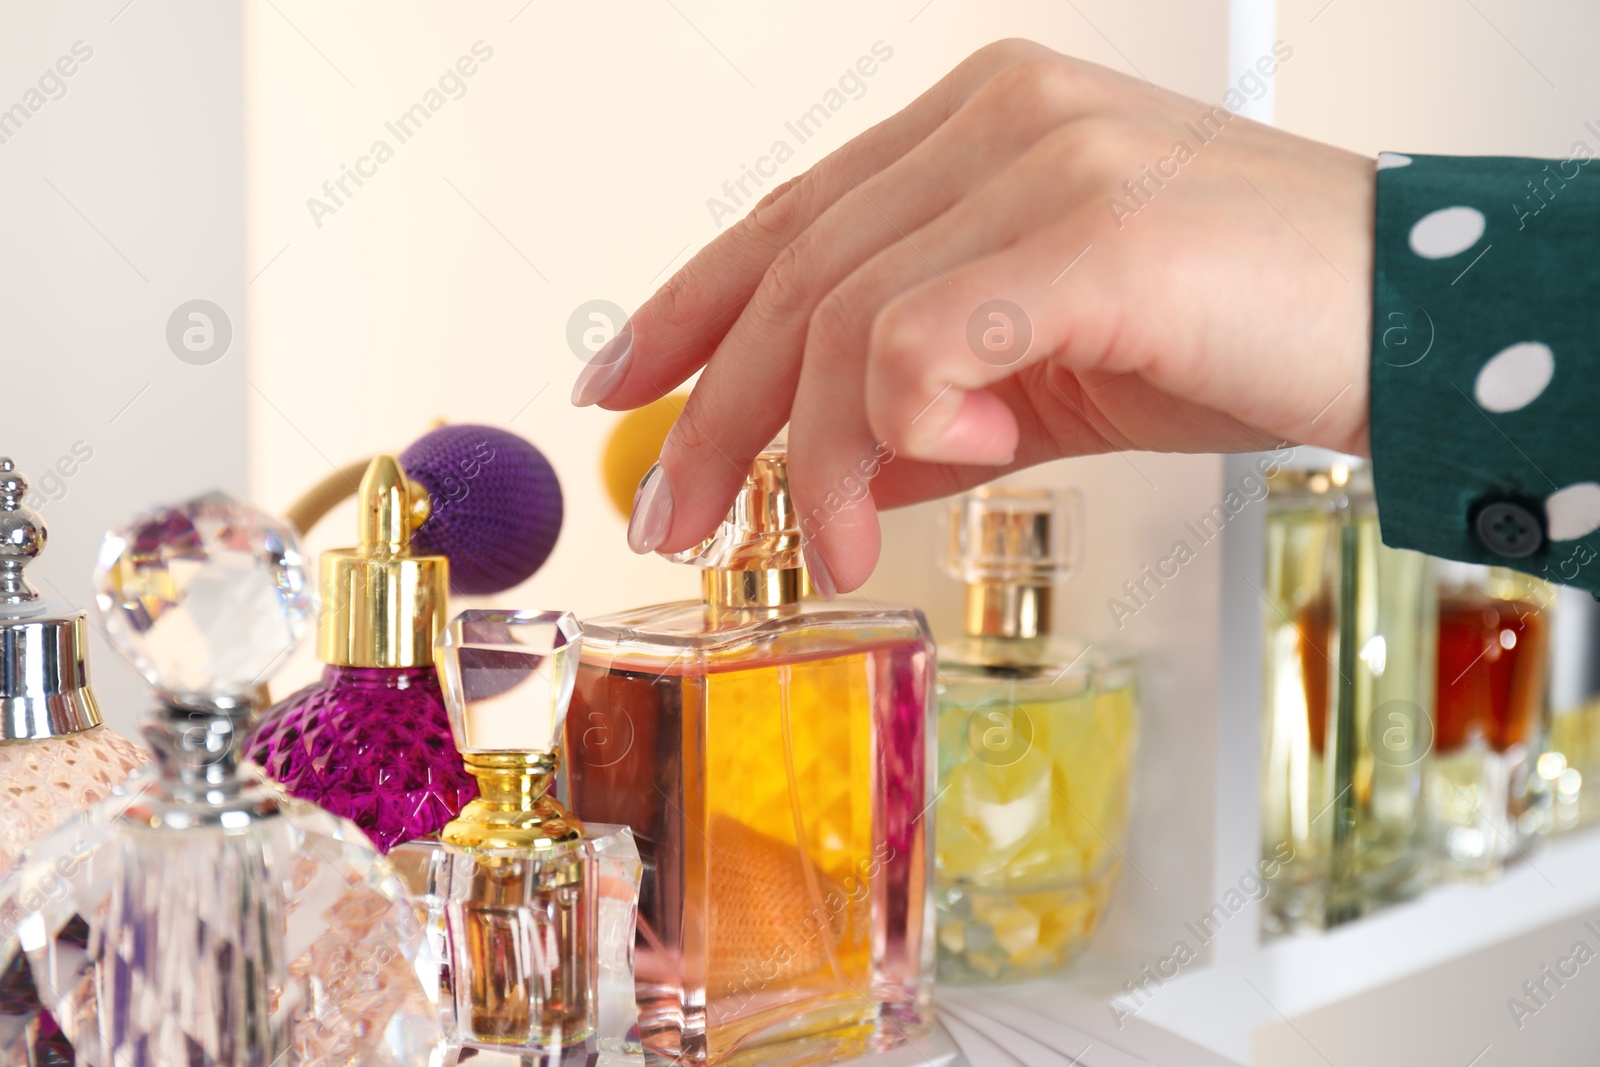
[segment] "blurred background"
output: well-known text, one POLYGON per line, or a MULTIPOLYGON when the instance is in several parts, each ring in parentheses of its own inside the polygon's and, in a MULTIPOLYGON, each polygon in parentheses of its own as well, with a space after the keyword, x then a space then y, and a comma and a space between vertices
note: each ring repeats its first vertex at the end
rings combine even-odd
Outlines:
MULTIPOLYGON (((692 594, 695 577, 658 559, 633 556, 600 481, 600 451, 617 417, 567 400, 587 352, 568 338, 597 300, 630 310, 748 207, 723 189, 781 140, 794 151, 765 187, 798 175, 836 146, 902 107, 977 47, 1019 35, 1214 103, 1280 39, 1293 54, 1252 96, 1246 113, 1355 150, 1564 156, 1600 115, 1600 7, 1575 0, 913 0, 748 6, 696 0, 497 0, 469 5, 141 0, 46 5, 0 4, 0 358, 5 371, 0 446, 36 481, 53 546, 35 571, 50 595, 83 607, 101 533, 149 504, 220 487, 278 512, 333 469, 378 451, 398 452, 437 421, 494 423, 526 436, 552 459, 566 492, 566 525, 551 562, 505 602, 595 614, 692 594), (804 143, 785 125, 837 88, 846 102, 804 143), (216 337, 198 354, 172 340, 195 307, 214 321, 216 337), (840 82, 868 54, 877 72, 840 82)), ((1134 455, 1064 461, 1015 480, 1082 488, 1088 512, 1086 563, 1063 596, 1061 628, 1146 654, 1145 723, 1129 857, 1143 877, 1126 877, 1117 913, 1084 969, 1086 989, 1116 990, 1255 861, 1255 663, 1231 655, 1226 623, 1246 612, 1228 578, 1255 549, 1250 516, 1119 630, 1105 602, 1223 495, 1231 470, 1221 457, 1134 455)), ((1420 949, 1397 982, 1262 985, 1188 998, 1176 987, 1142 1016, 1259 1063, 1429 1062, 1550 1063, 1600 1032, 1575 993, 1526 1032, 1510 1024, 1503 1001, 1516 987, 1482 975, 1537 970, 1544 943, 1518 942, 1527 962, 1469 955, 1502 935, 1462 931, 1462 946, 1420 949)), ((960 587, 940 575, 940 504, 887 515, 884 561, 863 596, 923 606, 939 634, 954 630, 960 587)), ((144 701, 142 684, 98 638, 96 680, 114 726, 128 731, 144 701)), ((1210 947, 1216 965, 1258 966, 1254 923, 1239 923, 1210 947)), ((313 550, 353 541, 349 508, 330 515, 308 541, 313 550)), ((277 682, 287 692, 317 669, 306 653, 277 682)), ((1575 913, 1589 898, 1579 892, 1554 907, 1575 913)))

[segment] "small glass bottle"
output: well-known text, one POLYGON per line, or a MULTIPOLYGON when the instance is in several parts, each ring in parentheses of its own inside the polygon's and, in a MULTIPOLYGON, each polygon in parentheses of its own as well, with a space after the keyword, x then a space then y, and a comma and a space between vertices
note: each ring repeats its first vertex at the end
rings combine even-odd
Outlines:
POLYGON ((1028 980, 1063 969, 1087 946, 1105 915, 1118 881, 1137 728, 1137 659, 1051 634, 1053 586, 1072 574, 1081 520, 1076 493, 986 487, 951 502, 948 571, 966 584, 963 637, 939 647, 937 858, 939 981, 971 982, 1028 980))
POLYGON ((102 724, 99 706, 89 678, 86 613, 50 606, 25 577, 24 568, 45 548, 48 532, 40 515, 24 503, 29 484, 10 459, 0 457, 0 784, 0 877, 10 869, 31 844, 50 833, 62 820, 101 800, 146 761, 143 750, 102 724))
POLYGON ((643 1062, 630 1038, 637 1022, 631 966, 640 863, 627 827, 584 827, 549 794, 560 763, 559 741, 573 686, 579 626, 571 614, 474 610, 461 613, 441 635, 438 656, 454 733, 464 764, 479 782, 479 795, 434 839, 400 845, 390 857, 430 912, 440 936, 445 1044, 433 1067, 469 1062, 478 1067, 535 1067, 643 1062))
POLYGON ((380 455, 369 464, 358 494, 359 543, 355 548, 324 551, 320 563, 322 602, 317 628, 318 658, 326 665, 322 678, 264 711, 247 745, 247 755, 292 794, 357 823, 383 853, 403 842, 439 832, 477 792, 455 749, 433 659, 433 645, 446 613, 448 559, 411 553, 410 533, 428 517, 428 495, 410 482, 394 457, 380 455))
POLYGON ((1546 610, 1555 600, 1548 583, 1513 570, 1441 561, 1439 571, 1436 743, 1427 778, 1427 802, 1434 853, 1444 875, 1470 879, 1491 877, 1530 846, 1538 833, 1550 829, 1552 793, 1535 771, 1549 728, 1550 615, 1546 610))
POLYGON ((921 613, 905 609, 861 609, 806 601, 799 516, 789 495, 785 452, 779 443, 762 452, 719 533, 676 559, 702 568, 704 597, 586 621, 572 708, 566 724, 569 805, 588 819, 631 826, 645 862, 636 961, 643 1044, 650 1055, 689 1065, 722 1062, 822 1063, 916 1039, 931 1018, 932 928, 930 731, 933 648, 921 613))
POLYGON ((297 548, 287 526, 217 493, 142 517, 106 539, 96 572, 97 600, 109 639, 155 688, 159 703, 144 724, 154 764, 48 837, 0 884, 0 984, 7 1000, 0 1021, 0 1064, 75 1063, 84 1067, 202 1063, 215 1067, 403 1066, 423 1063, 438 1038, 438 1010, 418 976, 428 944, 403 888, 353 824, 288 797, 237 757, 257 687, 297 644, 311 610, 297 548))
POLYGON ((1432 737, 1435 660, 1435 590, 1431 558, 1382 545, 1369 468, 1359 459, 1303 447, 1268 477, 1263 618, 1264 632, 1262 791, 1262 863, 1269 886, 1262 923, 1269 932, 1328 928, 1418 892, 1426 875, 1423 844, 1422 783, 1432 737))

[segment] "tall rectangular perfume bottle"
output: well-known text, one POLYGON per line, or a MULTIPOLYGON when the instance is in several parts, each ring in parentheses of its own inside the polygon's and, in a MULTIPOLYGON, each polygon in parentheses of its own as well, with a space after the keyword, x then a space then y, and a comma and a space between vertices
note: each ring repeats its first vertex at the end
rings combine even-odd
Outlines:
POLYGON ((1534 770, 1547 740, 1549 720, 1550 620, 1546 607, 1554 604, 1554 590, 1541 580, 1509 569, 1441 562, 1438 613, 1437 716, 1435 752, 1426 781, 1432 845, 1442 873, 1467 880, 1494 876, 1505 862, 1524 852, 1538 833, 1550 829, 1552 789, 1534 770))
POLYGON ((439 636, 438 660, 453 734, 466 769, 479 781, 478 796, 433 839, 403 843, 389 854, 399 874, 429 913, 439 965, 444 1041, 430 1067, 472 1062, 477 1067, 545 1067, 643 1062, 628 1036, 636 1023, 631 965, 640 863, 627 827, 585 827, 550 794, 560 760, 559 741, 572 690, 578 622, 569 613, 472 610, 459 614, 439 636))
POLYGON ((966 584, 964 635, 940 646, 936 847, 939 980, 965 982, 1028 980, 1063 969, 1088 945, 1106 912, 1118 881, 1137 726, 1137 659, 1051 633, 1053 585, 1072 573, 1081 523, 1076 493, 986 487, 951 502, 948 570, 966 584))
POLYGON ((720 531, 676 560, 703 567, 704 600, 667 604, 585 622, 575 695, 566 728, 570 803, 587 818, 631 826, 645 862, 636 963, 643 1041, 648 1053, 675 1063, 821 1063, 914 1039, 929 1021, 932 965, 930 712, 933 648, 925 622, 916 610, 855 608, 806 602, 799 519, 789 493, 783 447, 763 451, 720 531))
POLYGON ((1435 591, 1431 558, 1382 545, 1369 470, 1361 460, 1303 447, 1268 479, 1265 567, 1262 789, 1262 861, 1270 887, 1262 922, 1268 931, 1325 928, 1356 918, 1386 901, 1404 899, 1419 890, 1424 876, 1422 782, 1433 739, 1435 591))

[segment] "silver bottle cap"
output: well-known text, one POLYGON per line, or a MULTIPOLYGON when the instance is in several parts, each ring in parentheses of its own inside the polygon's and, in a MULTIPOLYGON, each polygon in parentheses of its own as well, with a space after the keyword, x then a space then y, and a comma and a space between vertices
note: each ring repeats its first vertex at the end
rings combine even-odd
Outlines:
POLYGON ((101 715, 87 674, 87 620, 84 612, 52 613, 25 575, 25 566, 44 549, 48 533, 40 515, 23 503, 29 485, 10 459, 0 457, 0 742, 43 739, 82 732, 100 725, 101 715))

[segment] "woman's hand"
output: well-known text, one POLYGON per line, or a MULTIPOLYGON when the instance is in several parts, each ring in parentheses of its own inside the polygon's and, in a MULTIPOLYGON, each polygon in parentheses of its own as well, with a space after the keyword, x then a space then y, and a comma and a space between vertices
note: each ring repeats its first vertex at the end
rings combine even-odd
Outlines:
POLYGON ((632 317, 629 327, 579 377, 574 402, 624 410, 655 400, 704 369, 637 500, 628 538, 635 551, 679 551, 705 538, 723 517, 755 454, 789 422, 791 492, 801 512, 812 578, 825 596, 860 585, 880 554, 876 510, 949 494, 1015 469, 1059 457, 1124 449, 1201 452, 1254 450, 1292 442, 1366 451, 1373 161, 1270 128, 1028 42, 1006 41, 982 49, 909 106, 778 189, 692 259, 632 317), (862 473, 875 474, 869 495, 858 492, 862 473))

